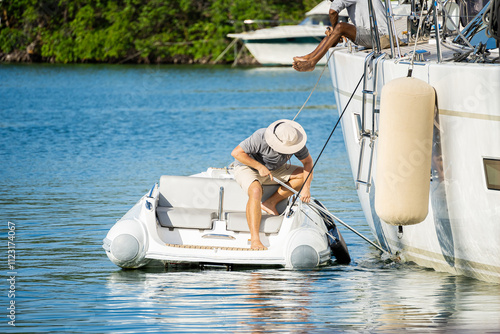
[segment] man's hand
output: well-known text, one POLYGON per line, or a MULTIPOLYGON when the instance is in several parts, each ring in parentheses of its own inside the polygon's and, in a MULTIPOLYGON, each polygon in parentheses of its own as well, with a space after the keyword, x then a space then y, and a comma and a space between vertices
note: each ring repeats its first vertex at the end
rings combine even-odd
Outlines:
POLYGON ((327 26, 325 33, 326 36, 330 36, 333 32, 333 28, 329 26, 327 26))
POLYGON ((305 183, 301 192, 301 196, 300 197, 303 202, 308 203, 310 202, 311 197, 310 188, 313 177, 313 174, 312 169, 314 165, 313 160, 310 154, 305 159, 301 160, 302 163, 304 167, 303 172, 303 179, 305 183))
POLYGON ((301 197, 302 202, 309 203, 311 199, 311 195, 310 190, 309 188, 304 186, 300 194, 300 199, 301 197))
POLYGON ((232 152, 231 155, 236 159, 242 163, 250 167, 255 169, 259 172, 260 176, 264 177, 269 176, 272 181, 273 179, 272 175, 268 168, 263 165, 252 158, 238 145, 232 152))
POLYGON ((263 165, 260 165, 258 169, 260 176, 264 177, 269 176, 272 181, 273 179, 272 175, 268 168, 263 165))

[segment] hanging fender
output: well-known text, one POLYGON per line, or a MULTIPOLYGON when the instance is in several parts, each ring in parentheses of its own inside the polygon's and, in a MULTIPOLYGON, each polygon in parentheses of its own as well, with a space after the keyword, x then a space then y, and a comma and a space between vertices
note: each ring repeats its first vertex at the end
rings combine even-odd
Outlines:
POLYGON ((375 204, 375 209, 379 217, 387 223, 398 226, 417 224, 424 220, 428 213, 434 113, 435 103, 435 92, 432 86, 421 80, 410 77, 405 77, 392 80, 384 86, 381 93, 379 130, 376 171, 375 204))

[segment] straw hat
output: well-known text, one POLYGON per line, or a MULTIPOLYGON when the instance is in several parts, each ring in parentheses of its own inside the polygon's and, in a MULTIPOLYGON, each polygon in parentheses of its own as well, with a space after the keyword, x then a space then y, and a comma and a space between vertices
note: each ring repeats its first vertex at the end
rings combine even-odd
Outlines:
POLYGON ((307 139, 307 135, 301 125, 294 121, 285 119, 284 119, 273 122, 266 130, 265 133, 265 140, 270 147, 277 152, 283 154, 293 154, 298 152, 305 146, 307 139))

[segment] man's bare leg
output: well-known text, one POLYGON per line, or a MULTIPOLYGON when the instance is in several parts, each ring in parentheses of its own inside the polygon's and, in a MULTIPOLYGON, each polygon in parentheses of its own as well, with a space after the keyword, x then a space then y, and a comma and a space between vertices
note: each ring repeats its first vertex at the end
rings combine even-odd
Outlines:
POLYGON ((302 72, 315 70, 314 69, 317 63, 326 53, 329 49, 337 44, 340 40, 341 36, 334 33, 332 35, 325 37, 315 50, 308 55, 304 57, 298 57, 294 58, 293 68, 298 71, 302 72))
POLYGON ((261 184, 257 181, 254 181, 250 186, 248 190, 248 194, 249 198, 247 203, 246 212, 247 221, 249 226, 251 237, 251 249, 262 250, 268 249, 261 243, 259 233, 260 227, 262 214, 261 210, 262 188, 261 184))
MULTIPOLYGON (((320 43, 312 52, 304 56, 299 56, 293 57, 294 63, 294 67, 296 70, 295 65, 297 63, 308 62, 312 60, 317 57, 321 50, 327 50, 331 47, 329 45, 333 42, 329 40, 329 36, 326 36, 320 43)), ((315 68, 313 66, 311 70, 315 68)), ((318 58, 321 59, 322 56, 318 58)))
POLYGON ((293 64, 293 68, 298 71, 303 72, 308 71, 312 71, 321 58, 323 57, 330 48, 336 46, 340 40, 342 36, 344 36, 352 40, 355 40, 356 34, 356 29, 354 25, 346 23, 338 23, 331 34, 323 39, 316 49, 308 55, 304 57, 297 57, 293 64))
MULTIPOLYGON (((266 212, 273 215, 277 215, 279 214, 276 208, 276 205, 283 200, 287 198, 293 194, 291 191, 281 186, 274 194, 269 197, 266 201, 262 203, 261 208, 266 212)), ((303 168, 297 168, 292 174, 287 184, 292 188, 298 191, 301 187, 303 182, 303 168)))
MULTIPOLYGON (((323 38, 323 39, 320 43, 312 52, 308 54, 303 56, 299 56, 293 57, 293 60, 296 61, 302 61, 309 60, 315 56, 317 54, 318 50, 323 48, 322 44, 324 43, 328 43, 327 38, 323 38)), ((328 27, 326 32, 325 32, 327 37, 331 35, 333 33, 333 29, 330 27, 328 27)))

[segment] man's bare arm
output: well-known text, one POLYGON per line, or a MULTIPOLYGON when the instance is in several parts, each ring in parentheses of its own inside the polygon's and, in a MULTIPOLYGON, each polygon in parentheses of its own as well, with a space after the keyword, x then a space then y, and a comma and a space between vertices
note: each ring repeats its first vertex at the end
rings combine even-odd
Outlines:
POLYGON ((257 170, 261 176, 270 176, 272 180, 272 178, 271 173, 268 168, 263 165, 251 157, 238 145, 232 152, 231 154, 235 159, 244 164, 257 170))
POLYGON ((303 180, 307 180, 304 185, 301 194, 301 200, 304 202, 309 202, 311 196, 310 192, 310 188, 313 177, 313 173, 312 169, 314 164, 311 155, 309 155, 309 156, 302 160, 301 161, 304 167, 303 170, 303 180))
POLYGON ((329 11, 330 24, 331 22, 332 29, 334 29, 338 22, 338 14, 335 10, 331 9, 329 11))

